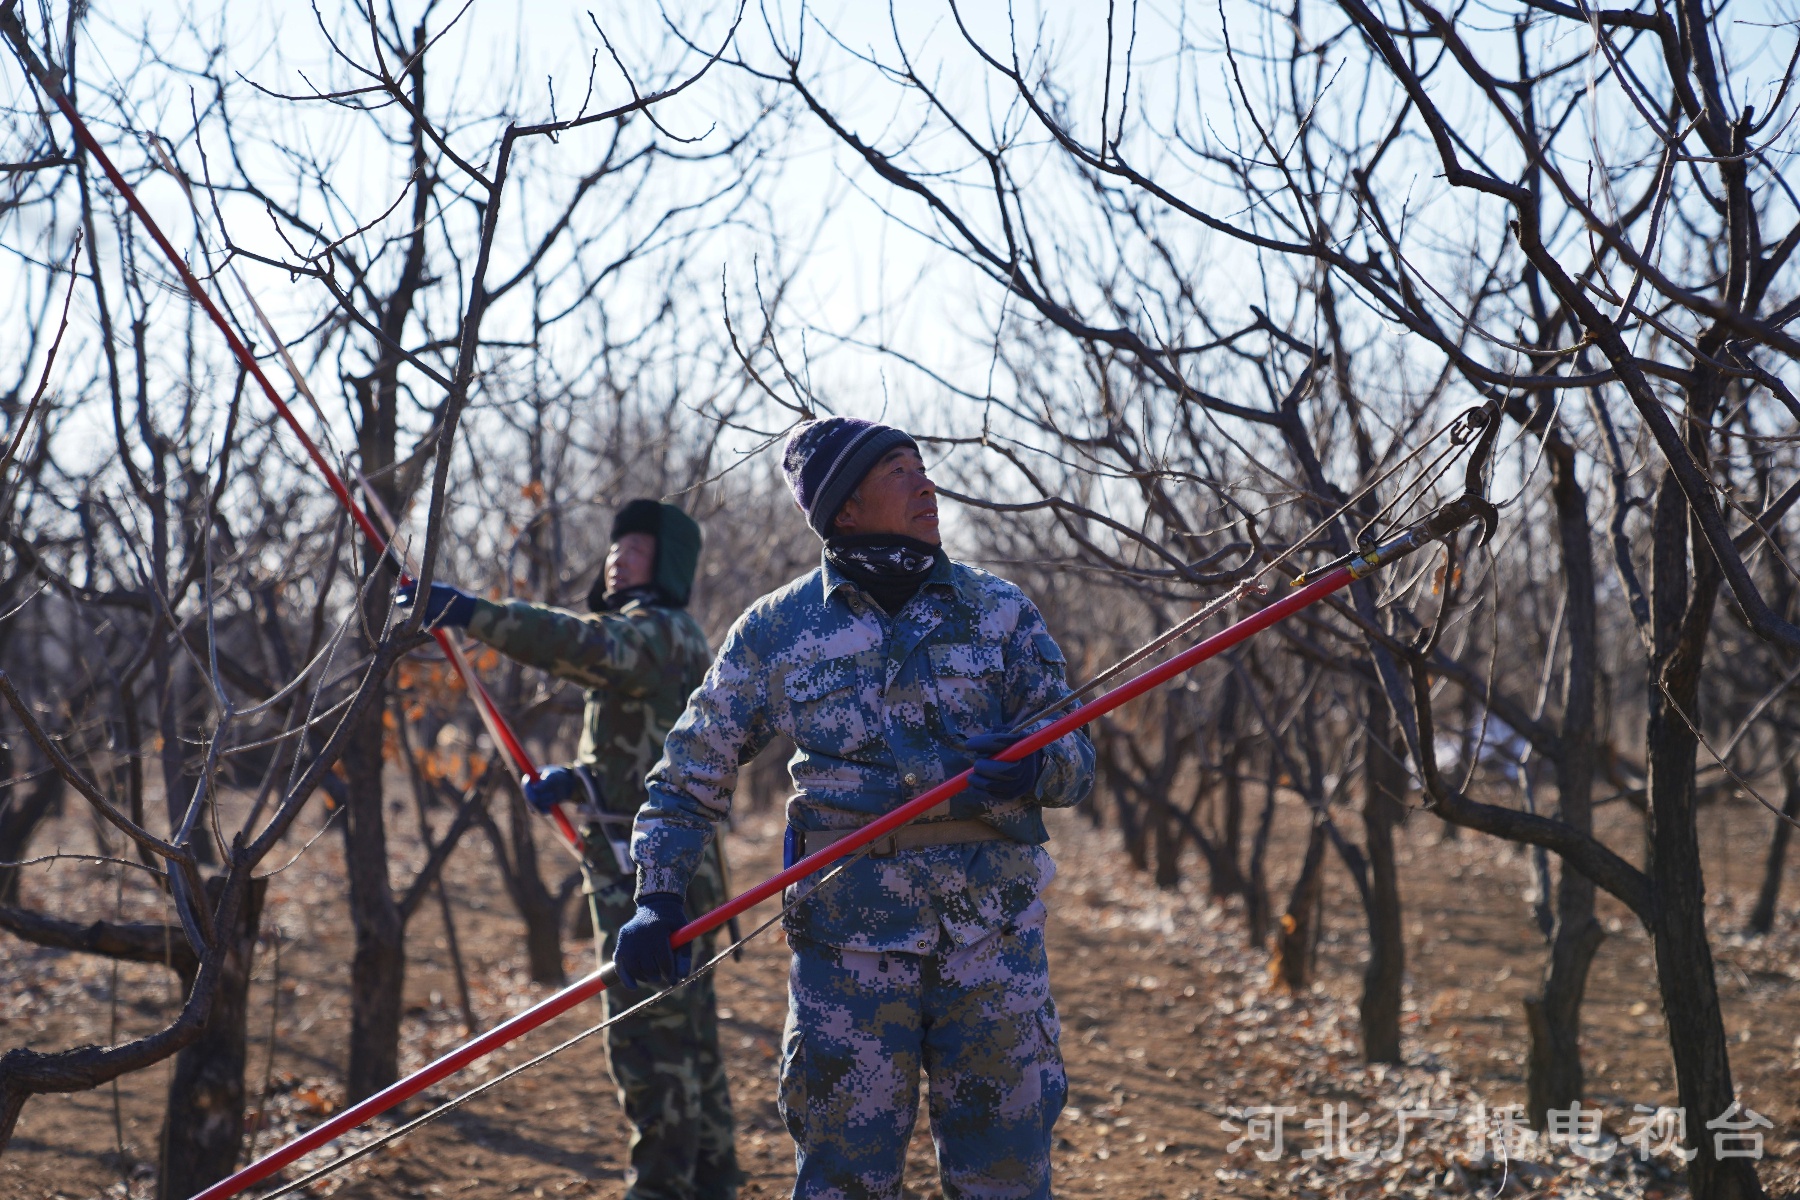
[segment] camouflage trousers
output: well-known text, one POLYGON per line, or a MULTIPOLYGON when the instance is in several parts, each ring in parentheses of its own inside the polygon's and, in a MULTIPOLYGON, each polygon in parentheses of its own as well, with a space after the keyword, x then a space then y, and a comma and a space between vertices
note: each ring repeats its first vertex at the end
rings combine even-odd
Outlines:
POLYGON ((896 1200, 901 1196, 905 1151, 916 1120, 921 1068, 929 1080, 928 1108, 945 1200, 1049 1200, 1051 1132, 1066 1098, 1066 1080, 1058 1044, 1059 1022, 1050 990, 1043 932, 1044 910, 1040 901, 1008 925, 970 946, 955 948, 947 940, 921 954, 848 950, 794 938, 779 1095, 780 1110, 797 1147, 796 1199, 813 1200, 896 1200))
MULTIPOLYGON (((609 1068, 633 1131, 629 1145, 630 1181, 626 1200, 734 1200, 741 1180, 735 1153, 734 1126, 727 1079, 720 1053, 713 976, 708 976, 671 993, 660 1001, 610 1027, 605 1033, 609 1068)), ((613 872, 597 873, 596 909, 609 954, 618 932, 634 913, 633 880, 613 872)), ((692 916, 716 906, 723 898, 715 861, 709 852, 706 868, 697 876, 686 900, 692 916)), ((617 988, 602 993, 608 1018, 644 1000, 653 990, 617 988)), ((694 962, 703 963, 715 952, 711 936, 693 942, 694 962)))

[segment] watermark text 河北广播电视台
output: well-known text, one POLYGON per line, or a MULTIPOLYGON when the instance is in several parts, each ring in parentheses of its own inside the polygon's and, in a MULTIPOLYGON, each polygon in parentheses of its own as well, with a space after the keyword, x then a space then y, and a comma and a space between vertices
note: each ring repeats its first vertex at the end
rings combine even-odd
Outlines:
MULTIPOLYGON (((1460 1132, 1467 1157, 1524 1160, 1549 1152, 1564 1151, 1591 1162, 1603 1162, 1618 1154, 1686 1161, 1697 1153, 1688 1144, 1687 1115, 1682 1108, 1636 1105, 1625 1115, 1625 1131, 1617 1134, 1606 1129, 1607 1110, 1579 1103, 1547 1110, 1546 1129, 1531 1129, 1522 1106, 1416 1107, 1351 1113, 1349 1104, 1325 1102, 1302 1120, 1299 1106, 1269 1105, 1230 1108, 1220 1127, 1237 1136, 1225 1149, 1232 1154, 1249 1148, 1262 1162, 1277 1162, 1296 1144, 1301 1159, 1351 1163, 1406 1162, 1408 1137, 1426 1128, 1460 1132)), ((1763 1131, 1773 1127, 1771 1120, 1735 1101, 1725 1112, 1704 1122, 1704 1133, 1712 1137, 1715 1158, 1763 1158, 1763 1131)))

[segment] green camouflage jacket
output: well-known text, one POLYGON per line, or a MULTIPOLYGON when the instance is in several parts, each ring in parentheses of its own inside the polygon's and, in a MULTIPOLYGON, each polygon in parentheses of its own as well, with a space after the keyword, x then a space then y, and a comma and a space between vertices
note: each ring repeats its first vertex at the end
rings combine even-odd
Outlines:
POLYGON ((588 768, 600 791, 605 812, 633 815, 645 800, 645 777, 661 755, 665 738, 710 664, 712 653, 702 628, 686 610, 633 600, 617 611, 583 614, 519 600, 497 603, 479 599, 468 633, 509 657, 586 687, 584 724, 576 761, 588 768))

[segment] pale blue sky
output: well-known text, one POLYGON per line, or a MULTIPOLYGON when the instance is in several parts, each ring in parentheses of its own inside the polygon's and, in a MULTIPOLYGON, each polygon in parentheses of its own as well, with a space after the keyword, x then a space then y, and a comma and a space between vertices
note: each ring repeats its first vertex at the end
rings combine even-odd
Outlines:
MULTIPOLYGON (((819 392, 846 409, 872 414, 886 401, 915 409, 942 391, 927 378, 877 354, 833 344, 833 334, 897 345, 972 392, 986 389, 989 360, 981 338, 1000 310, 1000 292, 880 209, 886 204, 908 221, 925 219, 917 204, 895 195, 813 122, 802 121, 771 150, 780 167, 761 184, 790 256, 809 247, 789 298, 787 352, 810 355, 819 392)), ((437 58, 432 107, 489 113, 506 108, 529 120, 549 115, 552 80, 558 114, 569 115, 585 88, 590 57, 599 51, 595 106, 617 103, 627 94, 581 6, 476 0, 437 58)), ((1140 8, 1130 104, 1164 130, 1179 111, 1188 130, 1235 138, 1217 6, 1169 1, 1140 8), (1199 52, 1185 57, 1173 53, 1183 37, 1199 52)), ((140 122, 177 139, 188 126, 188 83, 173 67, 194 62, 196 41, 182 37, 169 5, 99 2, 89 23, 87 75, 128 79, 140 122), (171 53, 172 65, 141 61, 135 43, 140 27, 171 53)), ((852 54, 866 50, 889 66, 897 61, 886 5, 844 0, 810 9, 844 44, 832 47, 816 22, 806 28, 811 77, 850 126, 891 146, 917 117, 852 54)), ((357 217, 382 211, 403 186, 402 158, 377 141, 368 120, 338 110, 261 104, 240 88, 243 110, 281 122, 279 129, 247 128, 250 170, 272 182, 282 179, 282 164, 254 135, 266 132, 310 146, 339 165, 331 180, 357 217)), ((268 87, 341 86, 307 5, 239 3, 197 9, 203 31, 226 23, 230 70, 268 87)), ((1112 49, 1112 92, 1099 87, 1108 69, 1104 0, 1046 0, 1010 14, 1026 44, 1044 44, 1054 76, 1070 93, 1075 128, 1097 131, 1101 96, 1112 112, 1123 95, 1124 29, 1112 49)), ((913 2, 900 9, 901 35, 917 66, 964 120, 1004 122, 1011 99, 961 42, 945 6, 913 2)), ((1278 299, 1283 279, 1230 240, 1189 229, 1178 248, 1202 293, 1228 313, 1278 299)), ((1389 159, 1387 184, 1415 223, 1437 223, 1453 255, 1463 248, 1471 199, 1447 196, 1430 158, 1404 147, 1389 159)), ((657 112, 669 129, 717 144, 742 120, 754 90, 743 74, 719 68, 703 83, 657 112)), ((695 257, 709 281, 729 277, 733 303, 746 312, 755 267, 771 272, 780 260, 766 233, 740 228, 706 243, 695 257)), ((651 4, 617 3, 592 8, 627 64, 647 80, 659 64, 660 18, 651 4)), ((1794 33, 1755 24, 1760 15, 1780 19, 1785 7, 1739 6, 1731 34, 1752 78, 1779 74, 1794 33)), ((327 306, 317 285, 257 268, 247 274, 290 338, 327 306)), ((1043 221, 1064 222, 1078 244, 1092 219, 1066 173, 1048 164, 1026 186, 1043 221)), ((1152 138, 1134 150, 1183 193, 1230 216, 1237 202, 1178 155, 1162 155, 1152 138)), ((1241 0, 1225 8, 1253 94, 1261 90, 1254 50, 1272 32, 1267 14, 1241 0)), ((1341 76, 1329 92, 1338 107, 1318 119, 1379 125, 1384 90, 1341 76)), ((552 177, 571 178, 590 161, 603 134, 591 130, 541 150, 552 177)), ((998 53, 1007 45, 1009 10, 999 2, 966 5, 976 36, 998 53)), ((189 237, 184 201, 172 184, 152 180, 144 197, 172 233, 189 237)), ((244 244, 277 253, 281 248, 258 211, 240 204, 226 209, 235 236, 244 244)), ((1511 6, 1468 9, 1471 30, 1499 55, 1510 35, 1511 6)), ((720 6, 681 5, 675 17, 698 41, 713 44, 726 27, 720 6)), ((968 184, 973 158, 937 133, 918 152, 968 184)), ((743 52, 757 64, 773 64, 764 10, 752 8, 739 35, 743 52)), ((1602 88, 1584 118, 1606 141, 1609 124, 1636 120, 1617 95, 1602 88)), ((659 181, 659 199, 698 192, 717 182, 705 167, 659 181)), ((797 3, 769 4, 768 19, 790 43, 799 27, 797 3)), ((492 139, 492 125, 451 131, 457 148, 478 156, 492 139)), ((527 314, 515 303, 490 317, 490 336, 516 335, 527 314)), ((528 221, 549 207, 545 194, 517 191, 506 202, 528 221)), ((1576 57, 1592 49, 1573 26, 1551 50, 1576 57)), ((1478 144, 1494 118, 1471 105, 1470 135, 1478 144)), ((697 304, 697 320, 716 320, 717 282, 697 304)), ((0 63, 0 94, 17 95, 18 69, 0 63)), ((635 282, 626 277, 608 297, 629 310, 635 282)), ((182 151, 184 168, 199 169, 191 144, 182 151)))

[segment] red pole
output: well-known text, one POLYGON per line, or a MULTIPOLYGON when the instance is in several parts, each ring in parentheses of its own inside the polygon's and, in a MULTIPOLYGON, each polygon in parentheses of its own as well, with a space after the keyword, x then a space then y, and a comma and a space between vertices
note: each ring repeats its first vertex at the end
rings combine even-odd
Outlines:
MULTIPOLYGON (((611 963, 329 1120, 198 1194, 193 1200, 226 1200, 509 1042, 606 990, 612 972, 611 963)), ((998 757, 1015 761, 1115 709, 1347 585, 1356 577, 1348 567, 1341 567, 1027 736, 998 757)), ((889 833, 966 788, 970 772, 965 771, 863 827, 853 835, 820 850, 683 927, 671 939, 673 946, 685 945, 759 903, 889 833)))
MULTIPOLYGON (((0 4, 0 27, 28 72, 67 118, 77 139, 92 156, 178 274, 191 295, 222 333, 231 351, 257 383, 296 437, 336 498, 375 547, 385 554, 389 543, 289 408, 252 354, 186 264, 93 135, 54 76, 35 58, 14 10, 14 0, 0 4)), ((486 710, 503 749, 520 771, 534 780, 539 776, 535 765, 482 686, 471 673, 463 680, 477 706, 486 710)), ((565 840, 580 853, 583 843, 561 807, 552 810, 552 817, 565 840)), ((445 657, 454 661, 448 632, 434 629, 433 635, 445 657)))

